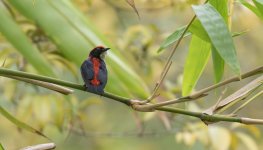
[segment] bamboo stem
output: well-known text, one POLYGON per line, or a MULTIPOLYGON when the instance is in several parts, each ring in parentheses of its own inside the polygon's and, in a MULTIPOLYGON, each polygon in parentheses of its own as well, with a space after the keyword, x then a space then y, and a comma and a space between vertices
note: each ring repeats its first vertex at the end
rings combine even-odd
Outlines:
MULTIPOLYGON (((168 112, 181 114, 194 117, 199 118, 204 122, 216 122, 220 121, 233 122, 237 122, 247 124, 263 124, 263 120, 247 118, 242 118, 234 117, 223 115, 213 115, 205 114, 201 112, 195 112, 182 109, 178 108, 166 107, 152 107, 153 104, 149 104, 141 105, 141 101, 137 100, 134 100, 105 92, 105 93, 101 95, 101 96, 109 98, 127 105, 138 111, 156 111, 154 110, 164 111, 168 112)), ((13 77, 17 77, 36 80, 60 85, 80 90, 85 91, 85 90, 84 86, 74 83, 44 76, 27 73, 19 71, 9 70, 11 69, 0 68, 0 76, 8 77, 9 76, 13 77)), ((248 77, 250 75, 256 75, 249 72, 250 73, 245 73, 244 77, 248 77)), ((182 97, 177 100, 183 100, 188 97, 182 97)), ((257 70, 259 69, 254 69, 257 70)))

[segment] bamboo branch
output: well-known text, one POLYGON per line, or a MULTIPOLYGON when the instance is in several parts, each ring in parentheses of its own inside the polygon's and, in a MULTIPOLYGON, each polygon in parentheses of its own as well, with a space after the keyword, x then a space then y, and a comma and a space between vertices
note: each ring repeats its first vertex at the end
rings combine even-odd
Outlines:
MULTIPOLYGON (((19 71, 9 70, 11 69, 0 68, 0 76, 9 77, 9 76, 27 78, 36 80, 40 81, 47 82, 63 86, 79 90, 86 91, 86 90, 84 86, 82 85, 70 82, 57 79, 49 77, 38 75, 28 73, 19 71)), ((127 105, 130 105, 130 102, 128 98, 120 97, 120 96, 105 92, 104 94, 100 95, 101 96, 112 99, 119 102, 123 103, 127 105)), ((87 91, 87 92, 95 94, 97 94, 92 92, 87 91)))
MULTIPOLYGON (((151 108, 152 104, 148 104, 142 105, 139 103, 142 101, 122 97, 112 94, 106 92, 103 94, 99 96, 102 96, 117 101, 132 107, 135 110, 144 112, 149 111, 156 111, 154 110, 164 111, 168 112, 181 114, 194 117, 199 118, 204 122, 216 122, 220 121, 233 122, 237 122, 245 124, 263 124, 263 120, 247 118, 242 118, 234 117, 223 115, 213 115, 205 114, 201 112, 195 112, 181 109, 177 108, 167 107, 152 107, 151 108)), ((8 69, 0 68, 0 76, 5 76, 3 77, 12 76, 26 78, 42 81, 51 83, 80 90, 85 91, 85 90, 84 86, 74 83, 57 79, 52 78, 33 74, 23 72, 19 71, 15 71, 8 69)), ((243 77, 247 77, 250 75, 256 75, 254 74, 246 73, 246 76, 243 77)), ((181 97, 183 98, 178 98, 182 100, 186 97, 181 97)))
MULTIPOLYGON (((235 76, 235 77, 230 78, 226 80, 213 85, 203 89, 199 91, 188 96, 178 98, 173 100, 169 100, 167 101, 154 104, 150 104, 146 105, 136 106, 137 108, 135 109, 142 109, 149 110, 149 111, 154 109, 155 108, 169 105, 184 102, 196 100, 199 98, 206 96, 208 92, 217 88, 228 84, 233 82, 240 81, 239 78, 239 76, 235 76)), ((243 79, 259 74, 263 73, 263 66, 257 68, 242 74, 241 77, 243 79)))

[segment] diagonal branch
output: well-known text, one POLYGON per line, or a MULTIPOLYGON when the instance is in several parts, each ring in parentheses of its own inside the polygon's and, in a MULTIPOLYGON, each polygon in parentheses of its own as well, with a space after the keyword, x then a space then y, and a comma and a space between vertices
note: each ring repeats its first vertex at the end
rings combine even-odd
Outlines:
MULTIPOLYGON (((149 102, 153 99, 158 95, 157 93, 160 87, 160 84, 162 84, 162 82, 166 76, 166 75, 170 68, 172 61, 171 61, 173 56, 175 52, 179 46, 182 40, 190 27, 196 18, 196 15, 194 15, 194 16, 190 21, 184 30, 182 34, 175 45, 174 46, 168 58, 166 63, 160 76, 160 78, 158 82, 157 80, 156 87, 155 86, 154 90, 152 94, 147 100, 144 104, 149 102)), ((206 0, 205 3, 206 3, 210 0, 206 0)))
MULTIPOLYGON (((155 108, 170 105, 172 104, 184 102, 191 101, 198 99, 198 98, 206 96, 208 92, 217 88, 233 82, 240 81, 240 76, 237 76, 230 78, 226 80, 213 85, 203 89, 199 91, 188 96, 182 97, 172 100, 167 101, 154 104, 151 104, 139 106, 137 106, 141 108, 140 109, 152 110, 155 108)), ((263 66, 257 68, 247 72, 241 75, 242 80, 243 79, 259 74, 263 73, 263 66)))
POLYGON ((162 84, 162 82, 166 76, 166 75, 169 70, 172 63, 172 61, 171 60, 174 54, 181 42, 184 36, 191 25, 195 19, 196 17, 196 15, 195 15, 188 24, 187 26, 178 40, 178 41, 173 48, 168 58, 160 77, 159 81, 157 81, 156 86, 151 96, 147 99, 146 103, 150 102, 157 94, 156 94, 159 89, 161 84, 162 84))

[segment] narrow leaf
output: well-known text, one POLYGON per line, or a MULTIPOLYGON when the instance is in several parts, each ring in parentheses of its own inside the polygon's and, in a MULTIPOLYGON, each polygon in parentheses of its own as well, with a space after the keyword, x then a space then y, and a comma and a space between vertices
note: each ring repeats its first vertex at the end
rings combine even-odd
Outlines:
MULTIPOLYGON (((261 14, 261 16, 263 16, 263 0, 253 0, 253 1, 261 14)), ((262 17, 261 20, 262 19, 263 19, 262 17)))
POLYGON ((209 0, 209 2, 218 12, 224 19, 224 20, 227 24, 228 20, 228 0, 209 0))
POLYGON ((240 68, 236 53, 235 47, 231 35, 225 22, 221 15, 219 14, 211 4, 207 3, 208 4, 197 6, 192 6, 196 14, 207 33, 212 43, 213 44, 220 55, 236 74, 240 75, 240 68))
MULTIPOLYGON (((160 52, 164 49, 166 48, 175 42, 179 40, 179 39, 183 33, 186 27, 184 26, 182 27, 181 27, 174 32, 166 38, 164 42, 163 41, 160 47, 157 52, 159 53, 160 52)), ((191 34, 192 33, 188 32, 183 36, 185 37, 191 34)))
POLYGON ((24 129, 28 131, 39 135, 48 139, 49 139, 48 137, 41 132, 33 128, 29 125, 18 120, 13 116, 9 113, 0 105, 0 113, 7 119, 11 122, 15 124, 18 127, 22 129, 24 129))
MULTIPOLYGON (((217 83, 222 79, 224 72, 224 65, 225 63, 223 59, 217 51, 213 45, 212 47, 212 53, 213 65, 215 81, 217 83)), ((228 24, 228 18, 231 16, 228 16, 228 0, 210 0, 209 2, 220 14, 223 18, 226 24, 228 24)))
POLYGON ((0 31, 6 38, 29 62, 33 65, 36 70, 45 75, 54 76, 53 69, 52 71, 51 67, 47 61, 41 54, 30 42, 26 36, 10 15, 6 12, 4 7, 1 2, 0 5, 0 31))
POLYGON ((223 59, 222 58, 218 53, 216 49, 215 50, 214 46, 212 46, 212 54, 214 70, 215 82, 217 83, 222 79, 224 72, 224 64, 225 64, 223 59))
POLYGON ((260 91, 260 92, 256 94, 248 100, 245 102, 240 106, 234 110, 231 114, 235 114, 246 106, 251 102, 257 98, 258 97, 262 95, 263 94, 263 90, 260 91))
POLYGON ((133 9, 136 13, 139 19, 140 19, 140 16, 135 4, 134 0, 126 0, 126 1, 133 9))
POLYGON ((257 8, 257 7, 254 6, 245 0, 240 0, 238 1, 242 4, 244 4, 242 5, 246 7, 250 10, 260 18, 263 19, 263 15, 261 14, 257 8))
POLYGON ((196 84, 204 69, 208 61, 208 59, 210 55, 210 44, 207 42, 194 35, 193 34, 192 39, 190 45, 189 52, 186 61, 183 76, 183 91, 182 95, 185 96, 189 94, 191 94, 190 93, 196 84))
POLYGON ((206 110, 205 112, 211 112, 218 111, 224 107, 228 107, 231 106, 240 100, 241 100, 247 97, 249 94, 262 85, 263 85, 263 76, 261 76, 256 79, 252 81, 248 84, 234 93, 227 97, 221 101, 219 103, 217 106, 213 106, 206 110))
POLYGON ((4 149, 1 143, 0 144, 0 150, 4 150, 4 149))

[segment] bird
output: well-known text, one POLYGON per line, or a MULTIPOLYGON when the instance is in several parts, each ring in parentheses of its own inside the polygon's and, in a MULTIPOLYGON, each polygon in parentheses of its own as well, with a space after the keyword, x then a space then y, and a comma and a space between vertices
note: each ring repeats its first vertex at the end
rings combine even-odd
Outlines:
POLYGON ((86 91, 102 95, 103 93, 104 95, 104 89, 107 83, 108 76, 106 64, 104 60, 107 53, 107 51, 111 48, 106 48, 102 46, 97 46, 91 50, 88 57, 82 64, 80 69, 83 81, 85 82, 84 86, 86 90, 86 91))

